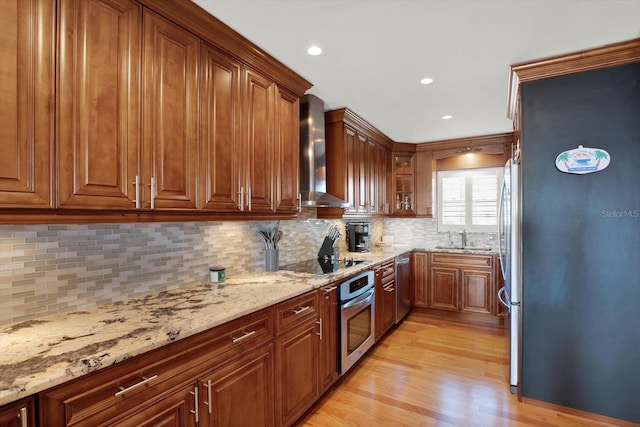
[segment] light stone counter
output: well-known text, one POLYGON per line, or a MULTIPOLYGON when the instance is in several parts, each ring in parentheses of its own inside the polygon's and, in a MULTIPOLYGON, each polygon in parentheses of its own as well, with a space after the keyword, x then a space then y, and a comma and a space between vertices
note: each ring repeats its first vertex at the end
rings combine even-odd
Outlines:
POLYGON ((359 265, 321 276, 283 271, 251 274, 229 278, 216 288, 210 284, 197 284, 93 308, 6 326, 0 329, 0 406, 119 362, 161 346, 192 335, 342 279, 411 250, 411 248, 396 245, 382 250, 376 249, 368 253, 350 253, 346 256, 369 261, 359 265))
MULTIPOLYGON (((172 342, 195 334, 350 276, 413 250, 407 245, 396 244, 391 246, 377 247, 367 253, 348 253, 343 255, 367 262, 330 274, 318 275, 281 271, 270 273, 258 273, 229 278, 217 288, 208 283, 188 285, 177 289, 139 297, 124 301, 7 326, 0 328, 0 406, 33 394, 172 342)), ((415 250, 495 255, 495 252, 422 248, 415 250)))

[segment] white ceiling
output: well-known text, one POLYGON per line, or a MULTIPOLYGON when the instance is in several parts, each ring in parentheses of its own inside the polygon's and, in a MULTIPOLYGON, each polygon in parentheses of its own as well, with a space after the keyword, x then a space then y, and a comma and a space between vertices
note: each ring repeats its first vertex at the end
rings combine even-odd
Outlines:
POLYGON ((640 37, 640 0, 193 0, 199 5, 315 85, 308 91, 323 99, 327 110, 346 106, 397 142, 424 142, 512 131, 512 123, 506 118, 508 70, 512 64, 640 37), (305 48, 316 43, 325 50, 319 57, 308 56, 305 48), (433 78, 435 83, 427 86, 420 85, 419 80, 426 76, 433 78), (441 120, 443 114, 454 115, 452 120, 441 120))

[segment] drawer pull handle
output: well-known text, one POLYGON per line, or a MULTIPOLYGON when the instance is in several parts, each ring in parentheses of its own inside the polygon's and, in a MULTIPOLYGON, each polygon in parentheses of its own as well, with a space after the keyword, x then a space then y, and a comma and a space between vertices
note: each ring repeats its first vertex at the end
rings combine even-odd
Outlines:
POLYGON ((389 268, 385 270, 385 277, 388 273, 389 275, 392 274, 394 272, 394 268, 389 268))
POLYGON ((27 409, 26 407, 22 407, 18 416, 20 419, 20 426, 23 427, 28 427, 28 422, 27 409))
POLYGON ((323 292, 328 293, 332 292, 333 290, 337 289, 337 286, 330 286, 332 287, 324 288, 323 287, 323 292))
POLYGON ((297 315, 302 313, 310 309, 312 307, 310 306, 303 306, 305 307, 301 307, 298 309, 293 309, 294 314, 297 315))
POLYGON ((203 403, 208 406, 208 413, 210 414, 212 413, 211 404, 212 399, 212 395, 211 388, 212 390, 211 380, 209 380, 208 379, 207 384, 203 385, 207 388, 207 399, 209 399, 203 403))
POLYGON ((322 341, 323 339, 323 322, 321 317, 316 323, 319 325, 319 332, 316 334, 318 335, 320 340, 322 341))
POLYGON ((195 422, 198 423, 199 421, 199 390, 197 384, 194 388, 194 391, 190 392, 194 397, 194 403, 195 401, 194 407, 195 409, 189 411, 195 415, 195 422))
POLYGON ((232 341, 233 343, 237 343, 242 341, 248 338, 256 333, 256 331, 254 330, 250 332, 245 332, 242 336, 235 338, 237 337, 232 337, 232 341))
POLYGON ((393 292, 394 290, 394 288, 392 287, 388 287, 383 289, 387 292, 393 292))
POLYGON ((148 383, 154 380, 158 377, 158 375, 154 375, 154 376, 147 378, 143 376, 140 376, 143 380, 127 388, 119 387, 120 391, 119 391, 115 393, 115 397, 117 397, 126 393, 132 390, 148 383))

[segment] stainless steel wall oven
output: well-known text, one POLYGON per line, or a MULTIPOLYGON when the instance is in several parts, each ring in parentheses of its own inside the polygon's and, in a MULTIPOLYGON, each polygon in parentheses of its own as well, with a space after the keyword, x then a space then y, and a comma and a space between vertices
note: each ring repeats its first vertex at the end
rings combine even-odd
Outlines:
POLYGON ((365 271, 343 282, 339 286, 341 340, 339 360, 341 361, 341 374, 343 374, 356 363, 361 356, 375 343, 375 299, 374 276, 373 271, 365 271))

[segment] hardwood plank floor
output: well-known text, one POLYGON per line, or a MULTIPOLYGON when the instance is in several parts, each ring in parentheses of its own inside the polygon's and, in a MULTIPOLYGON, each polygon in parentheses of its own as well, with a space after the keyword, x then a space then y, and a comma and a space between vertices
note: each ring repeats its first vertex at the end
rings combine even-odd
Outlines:
POLYGON ((508 344, 508 331, 492 317, 470 317, 471 323, 462 323, 459 316, 414 310, 400 325, 375 346, 361 362, 357 365, 300 420, 296 425, 313 427, 342 426, 607 426, 621 425, 597 420, 588 419, 532 405, 520 403, 509 391, 508 344))

